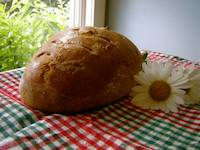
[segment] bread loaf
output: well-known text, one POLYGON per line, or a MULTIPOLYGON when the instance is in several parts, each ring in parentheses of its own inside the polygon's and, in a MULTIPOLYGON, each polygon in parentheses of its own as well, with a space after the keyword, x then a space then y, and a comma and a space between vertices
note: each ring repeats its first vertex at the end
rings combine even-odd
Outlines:
POLYGON ((26 67, 22 78, 20 82, 20 94, 22 99, 27 105, 40 110, 48 112, 65 112, 70 113, 83 111, 105 105, 117 100, 128 94, 135 83, 132 75, 136 74, 141 69, 142 57, 136 46, 132 42, 122 35, 105 28, 89 27, 82 27, 80 28, 72 28, 58 33, 54 36, 38 50, 26 67))

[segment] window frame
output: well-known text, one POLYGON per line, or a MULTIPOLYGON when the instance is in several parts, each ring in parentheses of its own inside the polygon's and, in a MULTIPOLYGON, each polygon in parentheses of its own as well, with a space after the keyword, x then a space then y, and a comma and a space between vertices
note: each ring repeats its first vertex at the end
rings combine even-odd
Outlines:
POLYGON ((69 27, 73 27, 90 26, 98 26, 100 27, 105 26, 105 16, 106 0, 70 0, 70 12, 69 27))

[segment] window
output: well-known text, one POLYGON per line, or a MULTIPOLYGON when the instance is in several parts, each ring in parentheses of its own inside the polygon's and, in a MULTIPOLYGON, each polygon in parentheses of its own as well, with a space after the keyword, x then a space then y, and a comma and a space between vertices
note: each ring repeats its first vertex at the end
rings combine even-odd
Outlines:
POLYGON ((82 26, 104 26, 105 24, 105 10, 106 0, 71 0, 70 3, 70 22, 69 26, 73 27, 73 26, 77 27, 82 26))

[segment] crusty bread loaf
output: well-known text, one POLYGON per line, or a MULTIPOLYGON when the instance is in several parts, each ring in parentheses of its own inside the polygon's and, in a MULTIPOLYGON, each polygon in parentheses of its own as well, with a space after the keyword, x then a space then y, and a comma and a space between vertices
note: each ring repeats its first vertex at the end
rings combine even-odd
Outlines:
POLYGON ((134 83, 133 75, 137 73, 141 69, 142 57, 136 46, 124 36, 105 28, 89 27, 83 27, 81 28, 73 28, 59 33, 52 37, 47 43, 42 46, 34 56, 26 68, 20 83, 20 94, 22 99, 27 105, 40 110, 48 112, 79 112, 107 104, 119 99, 128 94, 134 83))

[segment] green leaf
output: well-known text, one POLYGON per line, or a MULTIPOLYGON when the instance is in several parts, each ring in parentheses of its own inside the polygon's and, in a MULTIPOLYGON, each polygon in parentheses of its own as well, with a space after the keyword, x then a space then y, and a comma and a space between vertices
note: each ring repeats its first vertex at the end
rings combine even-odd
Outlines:
POLYGON ((43 42, 47 41, 50 36, 56 32, 62 30, 65 26, 67 21, 68 7, 67 5, 63 4, 61 0, 57 0, 59 7, 53 7, 49 8, 45 3, 40 0, 13 0, 9 10, 7 10, 6 4, 0 4, 0 71, 2 71, 24 66, 31 57, 36 50, 41 46, 43 42))
POLYGON ((148 54, 149 53, 145 52, 141 55, 143 56, 143 60, 145 63, 148 56, 148 54))

